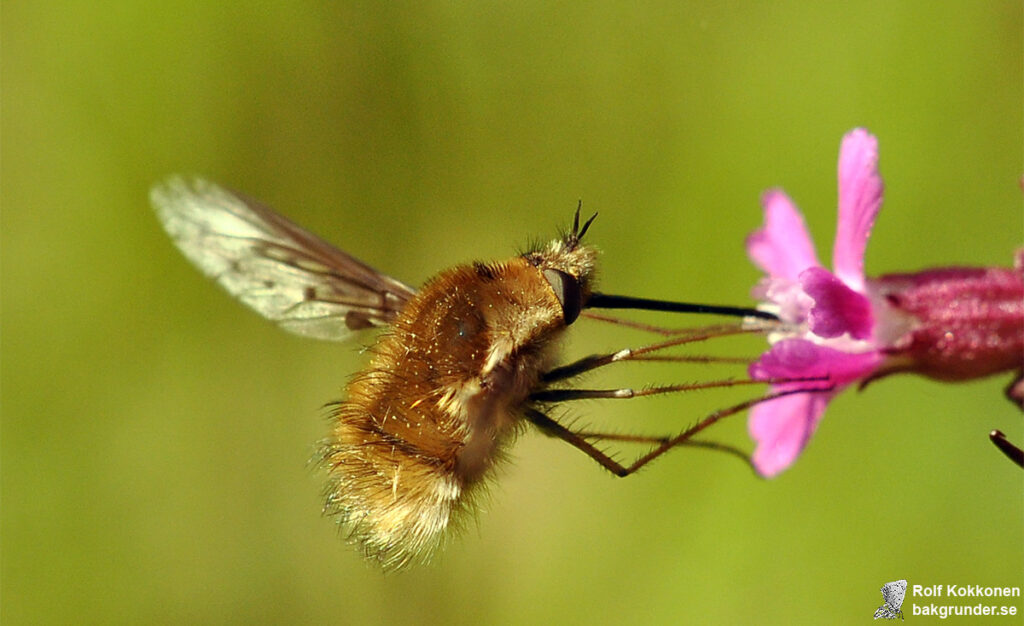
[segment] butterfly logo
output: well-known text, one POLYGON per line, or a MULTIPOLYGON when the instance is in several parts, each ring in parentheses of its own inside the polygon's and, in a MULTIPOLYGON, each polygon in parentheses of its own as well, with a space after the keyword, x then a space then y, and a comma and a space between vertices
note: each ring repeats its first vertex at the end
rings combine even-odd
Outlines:
POLYGON ((883 596, 884 602, 874 613, 874 619, 884 618, 885 619, 894 619, 898 616, 902 621, 904 618, 901 608, 907 588, 907 580, 898 580, 884 584, 881 588, 881 592, 883 596))

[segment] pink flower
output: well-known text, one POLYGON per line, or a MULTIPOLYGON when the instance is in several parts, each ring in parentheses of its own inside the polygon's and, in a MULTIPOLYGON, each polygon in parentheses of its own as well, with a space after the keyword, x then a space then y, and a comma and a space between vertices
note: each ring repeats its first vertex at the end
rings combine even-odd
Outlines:
POLYGON ((765 225, 746 240, 751 260, 768 274, 753 291, 762 308, 776 313, 784 324, 767 336, 771 346, 750 369, 751 378, 762 380, 821 377, 826 383, 796 382, 772 385, 775 391, 824 388, 829 390, 793 394, 754 406, 748 428, 757 445, 752 460, 760 474, 771 477, 789 467, 812 437, 829 401, 844 388, 856 382, 863 386, 880 376, 899 371, 913 371, 940 380, 961 380, 1024 367, 1024 271, 1001 268, 947 268, 869 279, 864 276, 864 255, 869 234, 881 206, 883 185, 877 170, 877 139, 863 129, 854 129, 842 139, 838 169, 839 213, 831 273, 820 264, 799 211, 783 192, 775 189, 763 195, 765 225))

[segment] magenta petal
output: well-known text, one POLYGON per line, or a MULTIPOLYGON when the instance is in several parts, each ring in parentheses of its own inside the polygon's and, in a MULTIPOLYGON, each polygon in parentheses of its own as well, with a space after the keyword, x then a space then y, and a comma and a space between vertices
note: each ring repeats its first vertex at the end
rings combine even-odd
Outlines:
POLYGON ((780 341, 775 344, 749 367, 749 374, 752 379, 765 381, 777 379, 797 378, 821 375, 819 350, 821 347, 807 340, 794 338, 780 341))
POLYGON ((780 341, 775 344, 754 363, 748 368, 751 378, 764 381, 794 378, 812 378, 821 377, 827 380, 775 384, 777 388, 783 390, 798 388, 819 388, 831 384, 835 386, 835 391, 852 382, 870 375, 882 361, 882 355, 878 352, 849 353, 816 344, 808 340, 794 338, 780 341))
POLYGON ((827 404, 833 394, 827 393, 787 395, 758 405, 752 409, 748 426, 750 435, 757 444, 751 461, 761 476, 772 477, 789 467, 799 455, 815 431, 827 404))
POLYGON ((864 255, 870 232, 882 202, 883 182, 877 170, 878 150, 877 139, 865 130, 858 127, 844 137, 841 146, 838 169, 839 191, 838 225, 833 254, 833 268, 836 275, 854 290, 862 291, 864 282, 864 255))
POLYGON ((759 267, 773 278, 782 278, 795 281, 801 271, 809 267, 820 265, 802 216, 790 199, 781 190, 770 190, 761 197, 765 216, 764 226, 750 235, 746 242, 748 254, 759 267))
POLYGON ((807 381, 773 384, 773 390, 780 391, 805 388, 820 389, 832 385, 831 389, 791 395, 758 404, 752 409, 748 429, 757 444, 752 461, 758 472, 769 478, 787 468, 798 456, 814 432, 829 401, 847 385, 872 373, 881 362, 882 356, 876 352, 858 353, 852 354, 825 347, 803 339, 787 339, 777 343, 750 367, 750 377, 757 380, 775 380, 795 378, 828 377, 823 381, 807 381))
POLYGON ((848 332, 853 339, 866 339, 871 336, 873 324, 871 304, 867 297, 851 289, 831 273, 822 268, 811 268, 800 274, 800 282, 805 293, 815 301, 808 315, 811 332, 823 338, 836 338, 848 332))

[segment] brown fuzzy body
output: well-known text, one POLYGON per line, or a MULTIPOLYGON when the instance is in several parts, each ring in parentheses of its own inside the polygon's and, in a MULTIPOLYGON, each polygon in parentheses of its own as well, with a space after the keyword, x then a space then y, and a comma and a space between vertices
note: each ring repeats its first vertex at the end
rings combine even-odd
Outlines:
POLYGON ((594 253, 583 246, 571 249, 556 241, 544 252, 495 264, 460 266, 441 273, 412 298, 373 347, 371 364, 350 381, 345 399, 333 413, 331 437, 324 443, 320 457, 329 474, 325 510, 335 515, 367 556, 378 560, 386 568, 396 568, 427 557, 485 477, 519 423, 523 407, 551 359, 554 339, 565 329, 562 307, 542 273, 548 267, 587 277, 591 273, 594 253))
POLYGON ((594 217, 580 226, 578 209, 570 233, 542 248, 501 263, 464 265, 442 272, 419 291, 377 271, 258 202, 204 180, 173 177, 151 190, 151 201, 164 228, 184 255, 234 297, 291 333, 318 339, 344 341, 354 332, 371 327, 384 327, 367 368, 353 377, 332 416, 332 432, 321 445, 317 460, 329 473, 324 510, 334 515, 365 554, 391 569, 428 557, 501 455, 502 447, 516 430, 552 356, 554 339, 578 316, 590 294, 596 251, 579 243, 594 217))

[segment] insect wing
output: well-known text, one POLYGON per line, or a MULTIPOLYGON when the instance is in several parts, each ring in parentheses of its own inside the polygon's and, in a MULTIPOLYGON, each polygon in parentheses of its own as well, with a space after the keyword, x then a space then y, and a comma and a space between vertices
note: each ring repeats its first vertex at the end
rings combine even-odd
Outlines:
POLYGON ((344 340, 355 330, 388 323, 415 293, 414 289, 375 270, 329 244, 263 205, 204 180, 173 177, 151 190, 151 201, 162 224, 182 253, 204 273, 245 304, 290 332, 317 339, 344 340))
POLYGON ((901 608, 907 587, 907 580, 900 580, 884 584, 881 590, 885 603, 898 610, 901 608))
POLYGON ((874 614, 874 619, 894 619, 899 616, 902 620, 902 616, 901 607, 904 599, 907 586, 907 580, 899 580, 884 584, 881 590, 884 600, 884 604, 878 608, 874 614))

